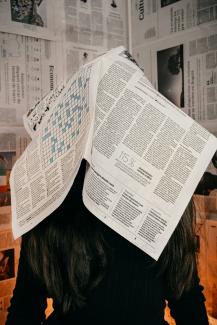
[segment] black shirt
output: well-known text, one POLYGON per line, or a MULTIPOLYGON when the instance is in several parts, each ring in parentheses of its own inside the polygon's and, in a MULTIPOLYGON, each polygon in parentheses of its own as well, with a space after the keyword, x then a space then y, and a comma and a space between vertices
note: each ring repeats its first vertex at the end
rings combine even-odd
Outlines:
POLYGON ((164 320, 165 301, 167 298, 172 316, 176 319, 176 324, 184 325, 188 324, 203 325, 208 324, 207 316, 204 303, 204 297, 202 293, 203 287, 199 285, 198 278, 194 279, 195 283, 191 290, 183 294, 179 300, 169 298, 166 285, 163 276, 158 276, 158 263, 154 263, 154 260, 132 244, 109 228, 98 221, 107 243, 110 248, 111 257, 106 275, 100 283, 89 295, 85 306, 75 312, 71 312, 68 316, 63 316, 54 300, 54 311, 50 317, 45 321, 44 311, 46 307, 46 298, 50 296, 44 287, 33 275, 26 259, 25 254, 25 239, 22 244, 16 285, 9 309, 9 313, 6 325, 13 325, 20 324, 24 325, 55 324, 109 324, 148 324, 152 325, 167 324, 164 320))

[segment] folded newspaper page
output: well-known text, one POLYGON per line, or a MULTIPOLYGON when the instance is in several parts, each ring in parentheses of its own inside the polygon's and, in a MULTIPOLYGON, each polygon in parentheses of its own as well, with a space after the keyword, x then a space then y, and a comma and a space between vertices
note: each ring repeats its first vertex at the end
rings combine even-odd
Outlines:
POLYGON ((84 66, 63 86, 49 95, 33 109, 28 112, 24 119, 28 131, 33 139, 13 168, 11 175, 12 209, 12 225, 14 237, 17 238, 37 225, 62 203, 74 181, 82 159, 87 159, 87 168, 83 189, 83 203, 99 219, 132 243, 157 260, 180 219, 198 183, 217 148, 217 139, 154 89, 128 52, 121 46, 110 51, 84 66))

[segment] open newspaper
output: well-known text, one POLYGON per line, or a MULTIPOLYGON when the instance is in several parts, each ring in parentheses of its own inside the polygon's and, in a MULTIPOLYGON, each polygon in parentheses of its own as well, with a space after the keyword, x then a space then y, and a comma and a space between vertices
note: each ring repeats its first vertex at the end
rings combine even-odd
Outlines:
POLYGON ((122 46, 108 52, 82 67, 68 82, 49 94, 24 117, 26 129, 33 139, 13 168, 11 175, 12 209, 12 225, 14 237, 17 238, 37 225, 61 204, 69 191, 77 174, 82 158, 88 162, 83 188, 83 201, 86 207, 103 222, 155 259, 158 259, 183 213, 201 177, 217 148, 217 139, 154 89, 134 60, 122 46))

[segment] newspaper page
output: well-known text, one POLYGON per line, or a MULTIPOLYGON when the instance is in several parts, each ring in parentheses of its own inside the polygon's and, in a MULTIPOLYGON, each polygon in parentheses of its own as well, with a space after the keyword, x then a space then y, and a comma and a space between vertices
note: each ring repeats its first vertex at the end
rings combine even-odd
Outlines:
POLYGON ((87 63, 93 60, 106 51, 105 49, 94 48, 91 46, 82 46, 74 44, 70 42, 64 42, 63 46, 64 50, 63 51, 65 57, 64 64, 65 62, 64 68, 64 72, 65 80, 68 80, 78 69, 78 68, 87 63))
POLYGON ((18 237, 36 225, 61 204, 73 182, 82 158, 86 159, 90 165, 85 177, 83 196, 84 203, 93 214, 130 241, 157 260, 173 231, 197 184, 217 147, 217 139, 210 134, 151 87, 140 68, 136 65, 133 59, 122 46, 113 50, 86 65, 69 81, 50 112, 49 119, 45 118, 38 136, 34 138, 21 157, 15 164, 11 175, 13 230, 14 236, 18 237))
POLYGON ((5 32, 19 34, 29 36, 42 38, 49 39, 56 39, 57 33, 56 21, 57 21, 55 14, 56 13, 55 9, 57 1, 47 0, 31 0, 27 1, 21 0, 20 1, 14 0, 0 0, 0 31, 5 32))
MULTIPOLYGON (((10 227, 8 229, 2 230, 2 224, 0 224, 0 260, 1 264, 0 273, 0 324, 5 324, 7 316, 7 310, 9 306, 12 293, 16 282, 16 278, 18 266, 20 249, 20 239, 14 240, 10 227)), ((0 212, 0 218, 2 218, 2 214, 0 212)))
POLYGON ((143 69, 145 74, 149 78, 156 89, 182 110, 207 129, 214 134, 216 134, 217 116, 217 57, 216 53, 217 47, 217 28, 215 32, 211 29, 206 29, 197 31, 182 33, 182 35, 175 37, 157 41, 147 47, 135 48, 134 53, 135 58, 143 69))
POLYGON ((1 117, 0 122, 0 126, 14 126, 23 125, 22 121, 22 117, 29 107, 40 101, 43 96, 51 90, 55 88, 57 84, 62 78, 60 68, 60 60, 58 54, 60 50, 57 42, 49 41, 31 37, 5 33, 0 33, 0 58, 0 113, 1 117))
POLYGON ((126 44, 127 34, 126 21, 127 23, 126 1, 117 0, 115 1, 107 1, 100 0, 96 1, 65 1, 64 4, 65 20, 66 28, 65 26, 66 41, 81 45, 90 46, 107 49, 113 48, 119 45, 126 44))
POLYGON ((131 0, 132 24, 132 40, 133 46, 138 46, 146 42, 155 40, 179 33, 185 30, 191 30, 199 26, 205 26, 208 24, 216 24, 217 14, 217 5, 216 1, 210 0, 205 1, 189 0, 131 0))
POLYGON ((132 57, 126 58, 124 50, 118 58, 114 58, 102 57, 100 81, 98 87, 95 110, 95 124, 92 145, 88 145, 84 156, 90 164, 85 177, 83 196, 84 203, 91 212, 112 228, 155 259, 159 257, 176 226, 201 177, 217 147, 217 139, 160 94, 145 82, 143 73, 132 61, 132 57))
POLYGON ((42 122, 37 136, 33 136, 33 139, 20 158, 16 162, 12 170, 10 181, 12 196, 12 227, 15 238, 21 235, 31 229, 46 217, 61 204, 68 192, 74 180, 81 162, 91 121, 93 117, 93 104, 96 88, 98 73, 97 74, 98 65, 87 64, 76 74, 70 79, 59 96, 51 105, 49 111, 44 116, 45 123, 42 122))

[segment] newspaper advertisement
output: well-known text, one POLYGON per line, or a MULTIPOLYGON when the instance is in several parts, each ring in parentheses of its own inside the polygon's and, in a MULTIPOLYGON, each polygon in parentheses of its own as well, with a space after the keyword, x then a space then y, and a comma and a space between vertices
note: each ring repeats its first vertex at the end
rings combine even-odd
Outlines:
POLYGON ((198 26, 204 27, 208 24, 216 24, 217 14, 217 5, 216 1, 209 0, 207 1, 185 0, 152 0, 148 1, 142 0, 131 0, 132 24, 132 38, 133 46, 138 46, 146 42, 156 40, 159 38, 163 38, 167 36, 176 34, 186 30, 194 29, 198 26))
POLYGON ((216 53, 217 47, 217 28, 215 33, 211 30, 203 30, 191 32, 187 32, 174 38, 169 38, 157 41, 148 47, 139 48, 134 50, 134 56, 156 89, 195 120, 211 132, 216 135, 217 115, 217 57, 216 53))
POLYGON ((65 37, 67 42, 71 42, 82 45, 88 46, 92 46, 100 48, 112 48, 122 44, 126 45, 127 34, 126 21, 127 23, 126 1, 117 0, 115 1, 84 1, 72 1, 71 2, 65 1, 64 6, 65 17, 64 24, 66 25, 65 30, 65 37))
POLYGON ((35 37, 38 37, 46 39, 57 39, 57 29, 56 22, 57 20, 55 14, 59 11, 55 10, 56 8, 56 1, 48 0, 31 0, 27 1, 21 0, 20 1, 14 0, 0 0, 0 31, 5 32, 18 34, 35 37))
POLYGON ((119 47, 98 58, 94 61, 84 66, 69 81, 50 111, 43 119, 38 136, 34 138, 23 154, 14 166, 11 175, 12 205, 12 221, 14 237, 18 237, 35 226, 61 204, 73 182, 82 158, 86 159, 89 164, 85 177, 83 192, 83 201, 87 208, 97 217, 120 234, 154 258, 158 258, 179 220, 197 184, 217 147, 217 139, 194 121, 150 86, 140 68, 136 65, 134 60, 123 47, 119 47))

